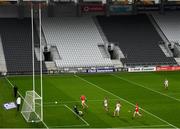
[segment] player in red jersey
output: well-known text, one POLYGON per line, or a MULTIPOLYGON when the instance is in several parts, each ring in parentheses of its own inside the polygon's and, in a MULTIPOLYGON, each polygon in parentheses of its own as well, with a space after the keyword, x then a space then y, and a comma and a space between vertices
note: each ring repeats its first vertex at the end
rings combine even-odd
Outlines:
POLYGON ((81 98, 81 104, 83 109, 88 108, 88 106, 86 104, 86 99, 85 95, 81 95, 80 100, 81 98))
POLYGON ((134 119, 136 115, 136 114, 141 117, 142 116, 139 112, 139 107, 137 103, 136 102, 135 110, 133 116, 134 119))

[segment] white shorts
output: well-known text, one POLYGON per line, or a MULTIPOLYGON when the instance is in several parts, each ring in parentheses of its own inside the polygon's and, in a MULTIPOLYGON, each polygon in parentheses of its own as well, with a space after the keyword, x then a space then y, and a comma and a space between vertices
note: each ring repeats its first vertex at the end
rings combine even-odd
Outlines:
POLYGON ((120 111, 120 108, 116 108, 115 111, 118 112, 120 111))
POLYGON ((108 104, 104 104, 104 107, 108 107, 108 104))
POLYGON ((85 100, 82 100, 81 104, 82 103, 83 106, 85 104, 85 100))
POLYGON ((139 114, 139 111, 135 111, 136 114, 139 114))

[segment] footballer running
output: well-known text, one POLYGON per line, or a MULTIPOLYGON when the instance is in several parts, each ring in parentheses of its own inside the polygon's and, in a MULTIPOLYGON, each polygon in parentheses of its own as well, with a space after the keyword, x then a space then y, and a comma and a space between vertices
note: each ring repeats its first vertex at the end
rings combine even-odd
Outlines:
POLYGON ((108 112, 108 99, 109 98, 105 97, 103 103, 105 111, 108 112))
POLYGON ((114 116, 117 116, 115 115, 119 116, 119 114, 121 106, 120 102, 119 100, 116 104, 114 112, 114 116))
POLYGON ((81 95, 80 100, 81 98, 81 104, 83 109, 88 108, 87 104, 86 103, 86 96, 85 95, 81 95))
POLYGON ((164 83, 164 87, 167 91, 168 89, 168 83, 169 83, 167 79, 165 79, 164 83))
POLYGON ((136 114, 137 115, 141 117, 142 116, 139 112, 139 107, 137 103, 136 102, 135 110, 133 114, 132 120, 134 117, 135 119, 136 114))

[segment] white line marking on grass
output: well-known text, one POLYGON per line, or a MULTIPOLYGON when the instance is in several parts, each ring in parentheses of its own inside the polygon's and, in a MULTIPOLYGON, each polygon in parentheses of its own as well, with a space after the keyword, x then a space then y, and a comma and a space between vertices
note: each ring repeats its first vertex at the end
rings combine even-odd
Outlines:
MULTIPOLYGON (((124 99, 118 96, 113 93, 110 92, 106 90, 91 82, 90 82, 87 80, 77 75, 73 75, 76 77, 85 82, 86 82, 91 85, 94 86, 99 89, 114 96, 128 103, 133 106, 134 106, 136 105, 132 103, 127 100, 124 99)), ((174 125, 159 117, 146 110, 142 108, 141 109, 141 110, 150 115, 156 118, 169 125, 173 127, 178 129, 179 128, 174 125)))
POLYGON ((128 79, 126 79, 117 75, 112 74, 110 75, 116 78, 118 78, 122 80, 135 85, 143 88, 151 91, 159 94, 167 97, 180 102, 180 99, 178 99, 174 97, 168 95, 160 92, 147 87, 141 84, 135 82, 128 79))
POLYGON ((74 112, 70 107, 64 104, 64 106, 70 110, 72 112, 79 118, 88 126, 91 125, 81 117, 74 112))
MULTIPOLYGON (((6 76, 5 78, 6 80, 12 87, 13 89, 14 86, 6 76)), ((41 121, 47 129, 49 129, 49 128, 45 122, 43 121, 41 121)), ((25 100, 25 99, 19 91, 18 92, 18 93, 23 100, 25 100)), ((38 116, 36 113, 35 114, 38 116)))
MULTIPOLYGON (((63 104, 73 103, 78 102, 79 103, 82 101, 66 101, 62 102, 58 102, 57 104, 53 102, 48 102, 44 103, 43 107, 44 106, 45 107, 60 107, 65 105, 63 104)), ((88 102, 103 102, 103 100, 88 100, 88 102)), ((109 101, 118 100, 120 99, 108 99, 109 101)))
MULTIPOLYGON (((55 102, 47 102, 43 103, 46 105, 51 104, 49 105, 53 104, 56 105, 61 104, 74 103, 80 103, 82 101, 77 101, 79 100, 75 101, 77 100, 73 101, 61 101, 56 104, 55 102)), ((89 100, 89 99, 86 101, 91 102, 103 102, 105 100, 89 100)), ((110 101, 117 100, 119 99, 108 99, 110 101)))
POLYGON ((48 105, 42 105, 45 107, 64 107, 64 104, 50 104, 48 105))
POLYGON ((50 126, 50 128, 62 128, 71 127, 69 128, 76 127, 85 127, 89 126, 85 124, 82 124, 78 125, 70 125, 58 126, 50 126))

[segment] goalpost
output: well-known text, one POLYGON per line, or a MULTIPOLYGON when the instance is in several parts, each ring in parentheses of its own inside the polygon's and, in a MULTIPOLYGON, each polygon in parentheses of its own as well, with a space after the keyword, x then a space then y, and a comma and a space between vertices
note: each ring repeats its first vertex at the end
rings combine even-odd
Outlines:
POLYGON ((33 75, 33 79, 32 77, 33 83, 33 90, 31 91, 26 91, 26 93, 25 97, 21 111, 21 112, 23 116, 27 122, 39 122, 43 121, 43 95, 42 72, 42 49, 41 36, 42 32, 41 23, 41 3, 38 3, 39 13, 39 33, 40 40, 39 38, 40 44, 40 54, 39 52, 40 60, 40 95, 36 92, 35 79, 35 63, 34 58, 35 60, 34 47, 34 16, 33 18, 34 12, 33 7, 33 3, 31 3, 31 16, 32 34, 32 59, 33 75))

